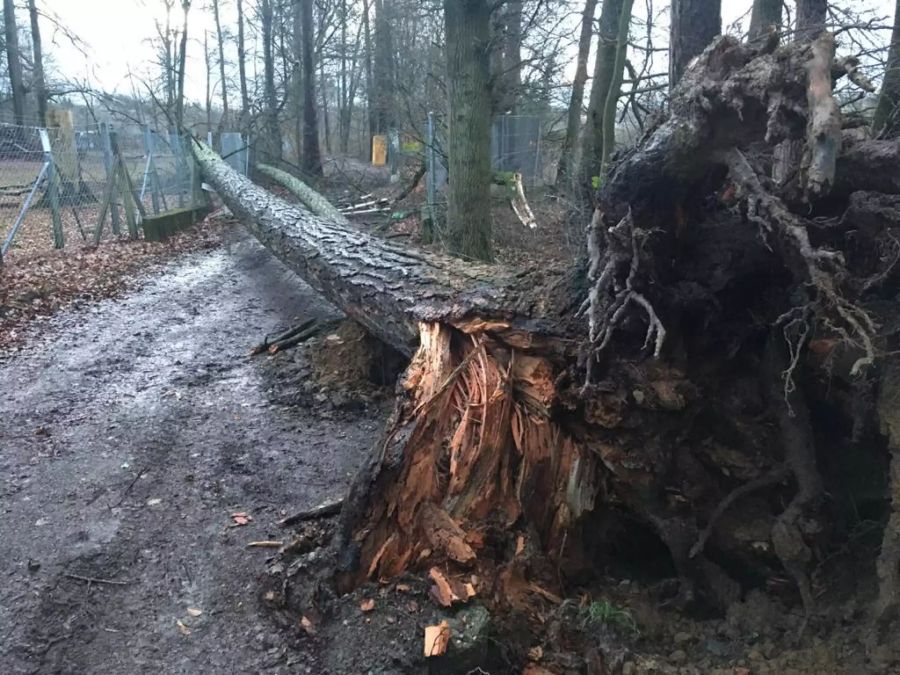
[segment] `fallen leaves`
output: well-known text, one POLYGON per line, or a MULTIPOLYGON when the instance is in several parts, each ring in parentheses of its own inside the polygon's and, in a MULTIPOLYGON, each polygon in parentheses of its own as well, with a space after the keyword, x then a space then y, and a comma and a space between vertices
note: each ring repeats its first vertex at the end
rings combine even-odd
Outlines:
POLYGON ((181 634, 187 636, 191 634, 191 629, 182 621, 179 619, 175 621, 178 629, 181 634))
POLYGON ((136 281, 140 275, 180 254, 212 248, 219 245, 222 225, 233 222, 222 219, 209 219, 172 237, 166 242, 131 241, 124 237, 104 241, 96 248, 85 246, 76 230, 66 232, 66 249, 53 250, 48 211, 33 208, 0 267, 0 349, 19 344, 26 336, 25 327, 36 318, 49 316, 76 301, 94 301, 118 295, 136 281))
POLYGON ((440 624, 426 627, 424 638, 424 657, 431 657, 440 656, 445 653, 448 647, 451 635, 450 627, 446 620, 442 620, 440 624))

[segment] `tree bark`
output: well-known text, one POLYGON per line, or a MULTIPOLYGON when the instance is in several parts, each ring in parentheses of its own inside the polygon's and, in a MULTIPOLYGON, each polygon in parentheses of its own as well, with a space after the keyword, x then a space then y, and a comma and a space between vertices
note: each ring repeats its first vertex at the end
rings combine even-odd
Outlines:
POLYGON ((237 41, 238 61, 239 77, 241 96, 241 129, 245 129, 249 116, 249 98, 246 71, 246 60, 244 30, 244 19, 243 4, 242 0, 237 0, 237 12, 238 28, 237 41))
POLYGON ((628 41, 633 0, 624 0, 618 22, 616 52, 613 67, 613 78, 604 104, 603 121, 603 143, 602 147, 600 175, 605 176, 607 172, 609 162, 615 147, 616 138, 615 133, 617 106, 622 84, 628 41))
POLYGON ((303 156, 302 167, 310 175, 317 176, 322 174, 322 166, 317 113, 314 50, 315 39, 313 17, 313 0, 301 0, 301 10, 303 89, 303 156))
POLYGON ((783 0, 754 0, 752 11, 748 37, 750 41, 765 39, 771 30, 780 28, 782 20, 782 10, 783 0))
POLYGON ((393 31, 391 24, 392 20, 393 0, 375 0, 374 53, 373 85, 374 121, 374 129, 376 134, 385 134, 394 126, 396 113, 394 91, 395 85, 393 31))
POLYGON ((25 102, 26 92, 23 77, 21 55, 19 46, 18 31, 15 15, 15 5, 13 0, 4 0, 4 23, 7 61, 13 105, 13 117, 16 125, 25 125, 25 102))
POLYGON ((30 19, 33 56, 33 78, 38 117, 41 125, 46 125, 46 118, 48 97, 44 71, 42 43, 38 13, 35 0, 28 0, 28 6, 30 19))
POLYGON ((796 29, 795 40, 805 40, 814 37, 825 30, 828 4, 827 0, 797 0, 796 7, 796 29))
POLYGON ((278 118, 278 103, 275 82, 274 43, 274 15, 273 0, 261 0, 260 7, 264 62, 264 91, 265 101, 263 117, 264 121, 259 151, 260 157, 266 163, 278 164, 282 158, 282 140, 280 126, 278 118))
POLYGON ((219 4, 219 0, 213 0, 213 8, 217 39, 219 68, 222 92, 222 102, 223 108, 218 127, 220 132, 227 127, 229 115, 227 84, 225 67, 224 46, 224 39, 220 17, 219 4))
POLYGON ((617 52, 619 19, 624 5, 624 0, 604 0, 599 21, 598 43, 591 92, 582 142, 578 180, 578 189, 581 200, 585 205, 589 205, 600 179, 604 141, 604 113, 607 99, 615 78, 615 64, 617 52))
POLYGON ((521 55, 522 35, 522 14, 523 8, 521 0, 509 0, 496 11, 497 15, 496 26, 494 30, 496 47, 492 50, 493 74, 494 112, 500 114, 516 114, 518 100, 521 94, 521 85, 522 59, 521 55))
POLYGON ((691 60, 702 52, 721 31, 721 0, 673 0, 671 10, 669 61, 669 79, 670 91, 678 83, 691 60))
POLYGON ((188 39, 188 16, 191 4, 191 0, 182 0, 183 20, 178 58, 177 75, 177 88, 175 106, 175 117, 177 128, 183 128, 184 114, 184 87, 186 72, 186 55, 188 39))
POLYGON ((573 84, 568 110, 566 132, 557 169, 556 186, 562 189, 569 177, 569 168, 573 162, 572 154, 575 150, 576 144, 581 128, 581 119, 585 86, 588 75, 587 69, 593 33, 593 22, 598 0, 586 0, 582 16, 576 71, 573 84))
POLYGON ((302 206, 289 203, 265 191, 237 173, 206 146, 195 142, 191 146, 204 176, 234 213, 265 245, 323 295, 377 337, 406 355, 412 355, 417 347, 420 322, 444 322, 461 330, 488 330, 510 344, 525 342, 536 344, 549 343, 560 336, 563 329, 555 312, 564 310, 561 305, 552 305, 541 291, 559 281, 560 276, 550 270, 531 278, 494 266, 479 265, 398 245, 352 228, 345 220, 315 215, 302 206))
POLYGON ((444 0, 449 101, 449 138, 448 247, 453 254, 476 260, 490 260, 492 256, 492 230, 490 188, 492 174, 490 160, 491 91, 489 66, 490 10, 487 0, 444 0))
POLYGON ((887 137, 900 136, 900 0, 898 0, 895 7, 895 17, 882 88, 874 115, 872 127, 875 134, 887 137))

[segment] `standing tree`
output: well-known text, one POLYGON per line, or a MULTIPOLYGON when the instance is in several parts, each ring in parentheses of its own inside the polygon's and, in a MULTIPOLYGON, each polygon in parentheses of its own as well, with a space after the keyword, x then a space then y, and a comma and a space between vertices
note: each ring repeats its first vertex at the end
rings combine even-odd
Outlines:
POLYGON ((244 29, 244 19, 243 4, 242 0, 237 0, 237 41, 238 63, 239 76, 241 96, 241 128, 245 128, 249 115, 249 99, 246 69, 246 59, 244 29))
POLYGON ((593 22, 598 0, 586 0, 582 16, 581 28, 577 60, 577 65, 568 109, 566 133, 557 170, 557 186, 562 187, 568 176, 572 153, 580 131, 582 110, 585 86, 588 75, 587 69, 593 32, 593 22))
POLYGON ((176 105, 176 123, 178 128, 183 128, 184 116, 184 88, 186 73, 186 55, 188 39, 188 17, 191 4, 191 0, 182 0, 183 21, 178 58, 176 105))
POLYGON ((38 13, 35 0, 28 0, 28 5, 30 20, 33 55, 33 85, 36 101, 39 121, 41 125, 46 125, 47 103, 47 91, 43 63, 43 55, 38 13))
MULTIPOLYGON (((587 114, 587 121, 584 129, 578 176, 578 189, 584 202, 589 202, 591 193, 595 190, 601 174, 605 130, 604 117, 607 99, 617 78, 615 72, 620 18, 625 4, 624 0, 603 0, 599 24, 598 44, 591 92, 587 114)), ((618 98, 618 90, 613 95, 618 98)))
POLYGON ((375 0, 374 52, 373 81, 374 90, 368 93, 374 105, 374 132, 383 135, 395 124, 395 100, 394 91, 395 87, 393 31, 392 26, 394 0, 375 0))
POLYGON ((600 175, 606 175, 610 159, 614 150, 616 138, 615 133, 617 104, 621 90, 627 49, 633 0, 624 0, 619 18, 616 43, 615 58, 613 64, 613 80, 609 88, 604 106, 603 119, 603 141, 600 162, 601 162, 600 175))
POLYGON ((811 38, 824 30, 826 21, 828 0, 797 0, 796 32, 795 39, 799 40, 811 38))
POLYGON ((754 0, 751 14, 751 18, 749 30, 749 39, 752 41, 763 39, 773 27, 777 28, 780 27, 782 19, 782 0, 754 0))
POLYGON ((448 219, 448 248, 455 255, 478 260, 490 260, 492 256, 492 224, 490 206, 491 165, 490 160, 491 91, 489 57, 490 43, 490 8, 488 0, 444 0, 449 110, 448 162, 449 166, 448 219))
POLYGON ((671 90, 677 84, 690 61, 704 50, 714 38, 721 33, 721 0, 673 0, 671 10, 669 57, 669 82, 671 90))
POLYGON ((873 121, 873 132, 885 136, 895 136, 900 135, 900 0, 896 2, 894 23, 884 79, 873 121))
POLYGON ((300 0, 301 16, 302 48, 303 90, 303 146, 302 167, 308 174, 317 176, 322 174, 322 166, 316 105, 316 92, 314 50, 315 40, 313 18, 313 0, 300 0))
POLYGON ((218 55, 221 86, 221 92, 223 109, 219 124, 219 131, 223 130, 228 124, 229 110, 227 90, 224 49, 224 38, 220 16, 219 0, 213 0, 213 6, 214 18, 216 29, 218 48, 218 55))
POLYGON ((260 148, 261 159, 266 163, 277 164, 282 160, 282 143, 278 117, 278 103, 275 82, 274 43, 274 15, 273 0, 260 0, 260 16, 262 32, 264 69, 264 96, 265 100, 263 116, 264 120, 260 148))
POLYGON ((521 55, 522 39, 522 19, 523 3, 519 0, 509 0, 497 10, 494 30, 496 47, 493 51, 493 89, 495 101, 494 113, 516 113, 522 85, 522 59, 521 55))
POLYGON ((25 120, 25 102, 26 92, 23 78, 21 57, 18 38, 18 28, 15 17, 15 5, 13 0, 4 0, 4 22, 7 60, 13 106, 14 122, 18 125, 23 125, 25 120))

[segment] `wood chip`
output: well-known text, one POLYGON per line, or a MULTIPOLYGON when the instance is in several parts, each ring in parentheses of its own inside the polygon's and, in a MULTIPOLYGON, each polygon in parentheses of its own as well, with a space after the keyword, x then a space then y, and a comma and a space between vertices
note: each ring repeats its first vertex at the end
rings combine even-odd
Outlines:
POLYGON ((307 634, 311 635, 315 635, 317 631, 314 624, 309 618, 304 615, 300 620, 300 624, 303 629, 307 634))
POLYGON ((453 592, 452 588, 447 578, 442 571, 433 566, 429 572, 429 576, 435 583, 431 588, 429 594, 436 603, 444 607, 450 607, 457 598, 453 592))
POLYGON ((192 607, 188 607, 186 611, 189 616, 194 617, 198 617, 202 615, 203 611, 200 609, 192 607))
POLYGON ((375 600, 372 598, 365 598, 360 604, 360 608, 362 612, 370 612, 374 610, 375 606, 375 600))
POLYGON ((191 629, 184 623, 180 620, 176 620, 176 624, 180 633, 186 636, 191 634, 191 629))
POLYGON ((252 521, 252 516, 245 512, 237 512, 231 514, 231 518, 233 522, 233 526, 242 526, 247 524, 252 521))
POLYGON ((246 544, 247 548, 279 548, 283 545, 283 541, 267 540, 261 541, 253 541, 246 544))
POLYGON ((399 592, 409 592, 411 588, 408 584, 406 584, 398 583, 395 587, 395 589, 399 592))
POLYGON ((445 619, 438 625, 425 627, 424 646, 424 656, 429 657, 442 656, 446 651, 449 644, 451 632, 449 625, 445 619))

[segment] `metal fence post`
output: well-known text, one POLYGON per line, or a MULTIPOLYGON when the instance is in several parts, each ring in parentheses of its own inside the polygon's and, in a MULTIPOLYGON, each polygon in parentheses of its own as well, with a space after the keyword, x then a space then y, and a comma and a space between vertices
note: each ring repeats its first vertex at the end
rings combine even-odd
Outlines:
POLYGON ((110 130, 107 123, 101 123, 100 127, 103 146, 104 157, 104 161, 107 177, 107 181, 112 181, 113 189, 110 199, 109 205, 112 231, 116 235, 121 234, 120 219, 118 208, 117 193, 113 176, 114 167, 113 156, 110 138, 110 130))
POLYGON ((54 161, 49 135, 47 129, 41 128, 39 133, 48 174, 48 184, 47 195, 51 211, 54 247, 61 250, 64 246, 64 235, 60 213, 59 194, 59 178, 57 168, 54 161))
POLYGON ((145 151, 147 158, 140 195, 140 199, 143 199, 146 190, 149 182, 153 212, 157 215, 160 211, 160 192, 158 175, 156 174, 154 153, 155 155, 155 148, 152 134, 148 126, 144 124, 143 131, 143 140, 145 151))

